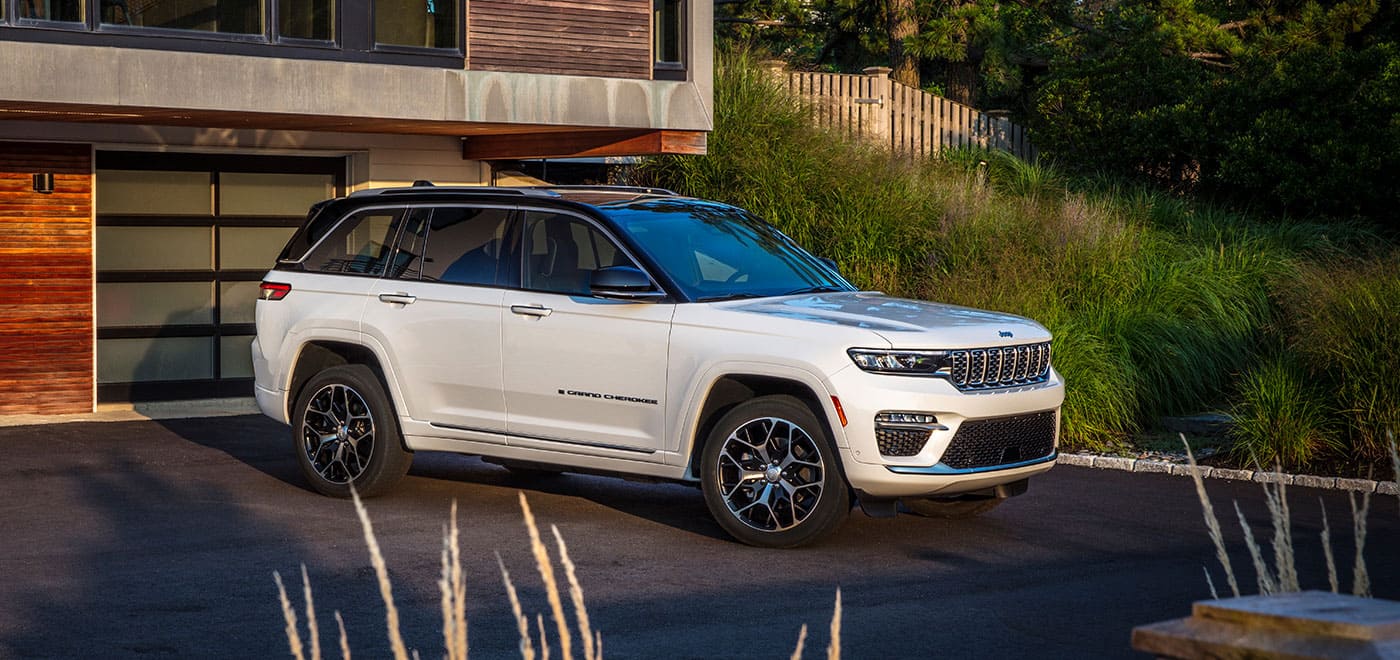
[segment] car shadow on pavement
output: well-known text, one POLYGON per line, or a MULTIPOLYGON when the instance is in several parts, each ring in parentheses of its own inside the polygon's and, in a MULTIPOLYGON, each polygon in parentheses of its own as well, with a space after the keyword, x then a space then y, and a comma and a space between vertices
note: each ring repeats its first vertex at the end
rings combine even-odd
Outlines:
MULTIPOLYGON (((506 488, 525 492, 579 498, 624 514, 690 533, 715 539, 729 538, 709 515, 699 489, 680 484, 635 482, 617 478, 567 473, 554 475, 522 475, 472 457, 440 452, 417 452, 407 480, 394 490, 412 488, 413 479, 433 480, 461 494, 460 499, 468 499, 471 487, 506 488)), ((159 424, 189 442, 219 451, 263 473, 304 492, 312 492, 300 471, 286 426, 257 414, 233 417, 178 420, 161 420, 159 424)))

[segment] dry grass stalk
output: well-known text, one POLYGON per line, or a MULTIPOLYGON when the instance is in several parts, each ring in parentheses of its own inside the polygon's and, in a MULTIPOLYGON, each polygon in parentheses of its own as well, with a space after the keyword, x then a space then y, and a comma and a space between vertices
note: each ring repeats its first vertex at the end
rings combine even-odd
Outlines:
MULTIPOLYGON (((1301 592, 1296 564, 1291 524, 1291 513, 1287 500, 1286 484, 1280 481, 1272 489, 1267 483, 1263 485, 1274 532, 1273 541, 1274 559, 1277 572, 1277 592, 1301 592)), ((1277 471, 1282 471, 1280 466, 1277 471)))
POLYGON ((441 557, 441 574, 438 583, 441 595, 442 630, 448 660, 466 660, 468 656, 467 631, 467 624, 465 616, 465 591, 461 568, 459 538, 459 529, 457 525, 457 504, 455 498, 451 505, 450 523, 444 526, 443 547, 441 557))
POLYGON ((1192 477, 1197 493, 1202 505, 1206 525, 1211 539, 1215 545, 1217 558, 1225 572, 1228 583, 1234 596, 1238 597, 1241 595, 1231 562, 1225 547, 1220 526, 1213 507, 1207 495, 1200 471, 1193 454, 1184 434, 1179 434, 1186 450, 1192 477))
POLYGON ((1371 493, 1363 493, 1361 500, 1361 504, 1358 508, 1354 492, 1348 492, 1349 500, 1352 509, 1353 523, 1353 528, 1355 539, 1355 553, 1352 591, 1354 595, 1362 597, 1370 597, 1370 582, 1368 570, 1364 558, 1364 551, 1367 532, 1367 519, 1369 512, 1371 493))
POLYGON ((307 621, 308 635, 310 640, 311 660, 321 660, 321 652, 319 640, 319 632, 314 607, 312 592, 306 567, 302 563, 301 568, 303 580, 303 591, 307 621))
POLYGON ((346 631, 342 616, 337 609, 334 613, 334 617, 337 623, 339 630, 339 640, 342 656, 342 660, 351 660, 351 652, 346 631))
POLYGON ((1319 501, 1322 511, 1322 529, 1320 535, 1328 575, 1329 583, 1332 593, 1339 593, 1339 583, 1336 564, 1330 538, 1330 529, 1325 506, 1320 496, 1319 501))
POLYGON ((546 548, 541 540, 535 520, 524 493, 520 492, 519 498, 530 539, 532 552, 546 590, 547 599, 550 605, 559 638, 561 655, 564 660, 572 660, 571 637, 555 577, 551 559, 546 548))
POLYGON ((568 553, 567 547, 556 525, 551 525, 551 530, 556 540, 560 557, 570 589, 570 595, 575 611, 579 633, 584 646, 585 660, 597 660, 593 643, 594 635, 592 631, 585 603, 582 589, 576 574, 576 568, 568 553))
POLYGON ((537 614, 537 622, 540 638, 541 660, 549 660, 550 654, 550 648, 548 644, 543 622, 542 614, 537 614))
POLYGON ((512 609, 517 622, 517 626, 520 637, 520 649, 523 660, 534 660, 535 653, 526 617, 523 613, 519 599, 508 572, 498 551, 495 555, 499 565, 512 609))
POLYGON ((454 644, 458 651, 461 660, 466 660, 469 648, 467 632, 467 623, 465 611, 465 583, 461 566, 459 538, 459 528, 457 522, 457 504, 454 498, 451 508, 450 532, 451 536, 452 582, 452 590, 454 598, 454 608, 453 613, 455 637, 454 644))
POLYGON ((382 598, 386 607, 386 618, 387 632, 395 660, 408 660, 409 656, 400 632, 399 616, 393 600, 392 587, 385 562, 374 534, 372 525, 367 512, 353 485, 351 491, 354 504, 363 529, 366 543, 369 549, 372 565, 375 570, 382 598))
POLYGON ((1203 566, 1203 571, 1208 584, 1212 599, 1218 600, 1219 596, 1211 576, 1207 567, 1203 566))
POLYGON ((1236 501, 1234 506, 1255 571, 1260 595, 1269 595, 1276 592, 1276 584, 1271 571, 1264 559, 1260 548, 1254 537, 1253 532, 1236 501))
POLYGON ((304 660, 303 647, 297 624, 297 616, 289 600, 279 573, 274 570, 274 580, 277 586, 283 614, 286 625, 285 631, 289 643, 292 656, 297 660, 304 660))
POLYGON ((805 647, 805 642, 807 634, 807 626, 805 623, 800 627, 799 635, 795 649, 791 655, 789 660, 801 660, 805 647))
POLYGON ((839 586, 836 591, 835 604, 833 616, 830 628, 830 641, 827 650, 827 660, 839 660, 840 656, 840 637, 842 606, 841 603, 841 592, 839 586))

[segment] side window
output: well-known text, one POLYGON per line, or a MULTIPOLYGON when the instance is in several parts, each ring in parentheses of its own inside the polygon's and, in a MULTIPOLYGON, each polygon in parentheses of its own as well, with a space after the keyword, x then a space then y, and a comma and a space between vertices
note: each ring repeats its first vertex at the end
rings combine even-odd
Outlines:
POLYGON ((413 207, 408 210, 403 223, 404 228, 399 239, 398 245, 391 262, 388 275, 393 278, 414 280, 419 279, 424 262, 423 253, 433 209, 429 207, 413 207))
POLYGON ((534 212, 528 212, 525 221, 525 256, 523 288, 573 295, 587 295, 591 273, 601 268, 620 265, 635 266, 606 236, 582 219, 573 216, 534 212))
POLYGON ((499 208, 440 207, 433 210, 422 269, 422 280, 461 284, 514 286, 516 268, 502 268, 503 264, 514 265, 501 257, 509 252, 507 244, 507 233, 511 210, 499 208))
POLYGON ((384 274, 398 222, 404 213, 404 209, 372 209, 358 212, 346 218, 308 254, 303 263, 306 270, 314 272, 363 274, 376 276, 384 274))

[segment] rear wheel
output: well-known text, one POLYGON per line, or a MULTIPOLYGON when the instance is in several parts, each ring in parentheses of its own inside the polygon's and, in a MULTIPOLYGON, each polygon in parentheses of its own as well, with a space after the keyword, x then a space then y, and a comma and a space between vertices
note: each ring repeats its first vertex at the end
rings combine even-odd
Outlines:
POLYGON ((722 528, 741 542, 760 547, 794 547, 811 543, 836 531, 850 511, 850 495, 840 470, 834 447, 823 426, 807 406, 795 398, 784 396, 765 396, 743 402, 727 413, 713 429, 701 453, 701 483, 707 506, 722 528))
POLYGON ((343 365, 324 370, 312 378, 303 389, 295 405, 292 427, 296 453, 304 475, 312 488, 323 494, 336 497, 350 497, 351 484, 363 498, 384 493, 405 475, 411 463, 411 454, 404 450, 393 408, 373 372, 363 365, 343 365))

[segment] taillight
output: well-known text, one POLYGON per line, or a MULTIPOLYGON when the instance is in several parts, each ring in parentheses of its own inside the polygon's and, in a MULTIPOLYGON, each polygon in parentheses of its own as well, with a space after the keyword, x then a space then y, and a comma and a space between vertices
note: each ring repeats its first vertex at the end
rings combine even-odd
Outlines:
POLYGON ((292 289, 290 284, 263 281, 260 285, 260 299, 265 300, 280 300, 286 297, 292 289))

